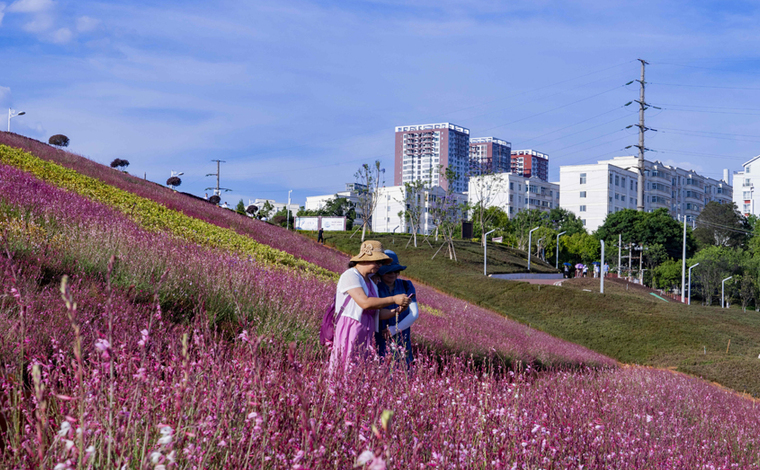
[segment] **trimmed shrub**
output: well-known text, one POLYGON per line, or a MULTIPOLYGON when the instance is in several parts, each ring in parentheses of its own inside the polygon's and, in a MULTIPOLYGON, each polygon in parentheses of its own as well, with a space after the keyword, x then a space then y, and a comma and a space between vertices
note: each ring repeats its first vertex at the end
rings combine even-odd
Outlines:
POLYGON ((121 169, 125 168, 130 165, 129 161, 118 158, 115 158, 110 164, 111 168, 117 168, 121 169))
POLYGON ((62 147, 66 147, 69 145, 70 139, 66 136, 62 134, 58 134, 51 136, 48 143, 55 146, 62 147))

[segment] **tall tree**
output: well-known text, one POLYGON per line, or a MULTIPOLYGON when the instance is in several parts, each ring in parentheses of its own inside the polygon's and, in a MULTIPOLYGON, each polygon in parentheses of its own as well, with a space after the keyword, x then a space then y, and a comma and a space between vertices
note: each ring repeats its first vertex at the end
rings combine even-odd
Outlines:
MULTIPOLYGON (((672 218, 667 209, 661 208, 651 212, 642 212, 631 209, 625 209, 608 215, 604 222, 595 233, 596 237, 603 240, 610 246, 618 243, 618 234, 622 235, 622 244, 633 243, 647 247, 657 244, 663 245, 669 257, 676 259, 682 259, 683 224, 672 218)), ((691 229, 687 227, 687 256, 694 251, 695 244, 691 229)))
POLYGON ((399 202, 403 204, 404 209, 398 215, 404 219, 410 228, 411 235, 410 240, 413 240, 414 247, 417 247, 417 234, 420 233, 422 218, 425 214, 424 209, 425 200, 430 196, 425 189, 425 183, 420 180, 404 183, 403 195, 403 199, 399 202))
POLYGON ((746 219, 739 211, 735 204, 722 204, 712 201, 705 205, 702 211, 696 220, 697 227, 694 231, 695 239, 700 247, 712 246, 733 247, 743 246, 747 240, 751 227, 746 219))
POLYGON ((450 259, 457 261, 453 239, 456 231, 461 223, 462 215, 466 209, 466 203, 461 203, 454 192, 454 184, 459 177, 451 168, 440 169, 442 175, 448 182, 447 188, 443 194, 431 194, 430 214, 437 229, 444 239, 444 246, 447 246, 448 252, 450 259))
POLYGON ((487 211, 493 204, 498 195, 502 192, 507 192, 504 187, 508 182, 507 174, 503 173, 494 173, 489 163, 481 163, 472 168, 473 174, 469 177, 468 196, 469 200, 475 201, 473 205, 468 206, 469 213, 472 214, 473 220, 476 226, 480 228, 481 243, 484 244, 485 240, 486 227, 490 225, 490 219, 495 213, 487 211))
POLYGON ((356 182, 361 186, 358 190, 358 205, 362 215, 362 236, 361 240, 364 241, 367 230, 372 231, 371 218, 377 204, 378 196, 378 190, 381 184, 381 173, 384 174, 385 170, 381 168, 381 164, 380 160, 376 160, 373 165, 367 164, 363 164, 355 174, 356 182))

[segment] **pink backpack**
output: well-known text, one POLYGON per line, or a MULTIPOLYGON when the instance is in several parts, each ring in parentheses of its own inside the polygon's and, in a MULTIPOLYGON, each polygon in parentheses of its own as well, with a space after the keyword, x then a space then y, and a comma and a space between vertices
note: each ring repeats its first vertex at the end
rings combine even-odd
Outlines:
POLYGON ((340 310, 337 314, 335 308, 336 306, 334 296, 332 301, 328 306, 325 311, 320 329, 320 343, 324 346, 331 346, 334 340, 336 324, 342 313, 351 299, 351 297, 347 296, 340 310))
MULTIPOLYGON (((331 346, 334 341, 336 325, 344 310, 352 298, 348 294, 337 315, 335 308, 336 306, 334 297, 328 306, 325 311, 320 329, 320 343, 324 346, 331 346)), ((370 297, 377 297, 377 289, 371 281, 368 287, 370 293, 370 297)))

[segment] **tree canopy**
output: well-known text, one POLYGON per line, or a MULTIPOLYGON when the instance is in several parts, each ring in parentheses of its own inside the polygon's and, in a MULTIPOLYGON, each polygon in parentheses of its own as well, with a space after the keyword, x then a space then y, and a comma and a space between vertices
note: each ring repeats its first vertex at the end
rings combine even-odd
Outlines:
MULTIPOLYGON (((681 258, 683 242, 683 225, 672 217, 667 209, 661 208, 651 212, 644 212, 631 209, 625 209, 608 215, 604 222, 595 233, 596 237, 603 240, 610 246, 618 242, 618 234, 622 235, 622 244, 633 243, 647 247, 657 244, 662 245, 671 258, 681 258)), ((687 256, 693 253, 696 245, 691 230, 687 227, 687 256)))
POLYGON ((735 204, 722 204, 712 201, 706 204, 696 220, 697 227, 693 232, 699 248, 710 246, 739 247, 745 243, 752 228, 745 217, 741 214, 735 204))
POLYGON ((58 134, 51 136, 49 139, 49 144, 52 145, 60 147, 66 147, 68 146, 70 141, 68 137, 62 134, 58 134))

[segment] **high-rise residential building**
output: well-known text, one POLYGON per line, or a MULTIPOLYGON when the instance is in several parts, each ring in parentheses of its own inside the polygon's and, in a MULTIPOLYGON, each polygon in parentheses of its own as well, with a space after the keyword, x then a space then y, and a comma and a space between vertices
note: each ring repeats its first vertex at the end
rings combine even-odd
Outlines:
POLYGON ((452 190, 456 192, 463 192, 467 190, 467 182, 469 166, 469 129, 449 123, 438 123, 417 125, 399 126, 395 128, 395 160, 394 185, 398 186, 416 181, 422 181, 429 186, 440 186, 445 189, 449 187, 443 171, 449 167, 456 175, 452 190))
POLYGON ((534 177, 538 178, 544 181, 548 181, 549 165, 548 163, 549 159, 549 155, 530 149, 524 150, 513 150, 511 154, 511 172, 518 175, 529 178, 534 177))
POLYGON ((511 218, 522 210, 537 209, 547 211, 560 205, 560 184, 546 182, 537 178, 527 178, 511 173, 502 173, 480 176, 472 176, 469 181, 468 196, 468 203, 473 206, 484 200, 487 207, 499 206, 511 218))
MULTIPOLYGON (((589 231, 593 231, 603 224, 608 214, 625 209, 637 209, 638 173, 638 156, 623 156, 591 164, 560 166, 561 207, 574 213, 582 220, 589 231)), ((693 221, 708 202, 731 203, 732 189, 728 182, 703 176, 693 171, 664 164, 662 162, 645 160, 644 210, 650 212, 660 208, 666 208, 675 219, 693 221)))
POLYGON ((493 137, 470 138, 470 162, 471 174, 477 175, 495 173, 505 173, 511 171, 511 143, 504 140, 493 137))
MULTIPOLYGON (((746 216, 760 214, 760 204, 756 203, 755 186, 760 189, 760 156, 756 156, 743 164, 741 171, 734 172, 733 183, 734 188, 733 195, 733 200, 740 212, 746 216)), ((760 200, 760 193, 756 197, 760 200)))

